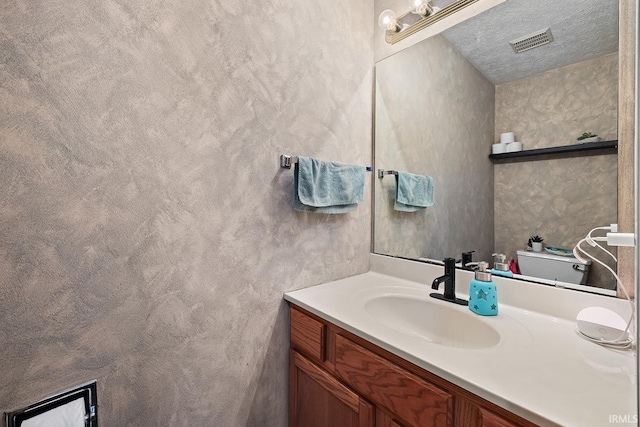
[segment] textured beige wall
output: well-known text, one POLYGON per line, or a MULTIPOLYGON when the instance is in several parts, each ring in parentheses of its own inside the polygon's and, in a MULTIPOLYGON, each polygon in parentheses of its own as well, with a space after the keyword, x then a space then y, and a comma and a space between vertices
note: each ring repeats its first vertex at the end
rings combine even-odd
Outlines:
MULTIPOLYGON (((516 259, 516 250, 524 248, 530 234, 541 234, 549 245, 571 248, 594 227, 617 222, 617 155, 604 155, 528 161, 495 165, 495 236, 496 250, 516 259)), ((613 54, 575 64, 496 87, 496 142, 502 132, 513 131, 526 150, 530 149, 569 144, 585 131, 593 132, 608 140, 617 139, 617 105, 618 55, 613 54)), ((594 266, 590 282, 599 287, 612 288, 616 285, 612 275, 599 266, 594 266)))
POLYGON ((375 181, 375 210, 374 251, 378 253, 414 258, 423 257, 438 259, 450 256, 460 257, 462 251, 476 250, 475 259, 489 259, 493 249, 493 168, 487 156, 493 137, 494 115, 494 86, 456 51, 443 36, 434 36, 376 64, 376 85, 375 146, 376 168, 391 169, 433 176, 435 206, 413 213, 396 212, 392 209, 395 195, 395 179, 391 175, 375 181))
POLYGON ((283 152, 364 164, 371 163, 371 97, 373 49, 373 5, 365 0, 308 2, 192 1, 142 1, 14 0, 0 3, 0 338, 0 410, 12 409, 96 377, 99 383, 99 417, 103 426, 286 426, 287 313, 281 296, 285 291, 367 271, 370 245, 370 196, 352 215, 330 216, 297 213, 291 210, 293 172, 278 168, 278 155, 283 152))
POLYGON ((496 86, 496 112, 495 137, 498 142, 500 133, 511 131, 515 133, 516 140, 522 141, 525 149, 531 149, 572 144, 583 132, 590 131, 597 134, 606 140, 617 139, 617 110, 618 54, 614 53, 603 57, 581 62, 512 82, 496 86))

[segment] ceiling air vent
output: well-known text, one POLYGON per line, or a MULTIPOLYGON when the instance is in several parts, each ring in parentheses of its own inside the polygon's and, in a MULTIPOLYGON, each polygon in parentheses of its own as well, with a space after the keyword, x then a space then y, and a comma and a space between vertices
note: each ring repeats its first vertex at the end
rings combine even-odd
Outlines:
POLYGON ((549 43, 553 41, 553 36, 551 32, 550 28, 544 29, 509 42, 513 49, 516 53, 520 53, 549 43))

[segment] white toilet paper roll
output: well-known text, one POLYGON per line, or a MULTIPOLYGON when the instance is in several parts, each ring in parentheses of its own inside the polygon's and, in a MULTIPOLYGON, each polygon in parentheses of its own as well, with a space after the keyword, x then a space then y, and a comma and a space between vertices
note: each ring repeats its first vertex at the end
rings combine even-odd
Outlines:
POLYGON ((506 152, 507 144, 504 144, 500 143, 498 144, 493 144, 492 147, 492 154, 499 154, 504 153, 506 152))
POLYGON ((514 134, 513 132, 509 132, 507 133, 502 133, 500 136, 500 143, 505 144, 511 143, 515 141, 514 134))
POLYGON ((506 144, 506 152, 515 152, 522 151, 522 143, 520 142, 511 142, 513 143, 506 144))

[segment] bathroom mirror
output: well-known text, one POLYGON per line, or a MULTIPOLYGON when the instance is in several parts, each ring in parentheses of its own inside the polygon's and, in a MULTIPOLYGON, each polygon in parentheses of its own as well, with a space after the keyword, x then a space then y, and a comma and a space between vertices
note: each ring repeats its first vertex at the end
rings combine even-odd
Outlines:
MULTIPOLYGON (((617 140, 618 42, 618 1, 600 2, 537 0, 508 0, 433 37, 428 38, 377 63, 375 97, 375 163, 377 169, 398 170, 434 177, 434 206, 412 213, 394 211, 395 184, 394 175, 375 178, 374 253, 417 259, 441 260, 445 257, 461 257, 462 252, 474 251, 474 260, 492 261, 492 252, 505 253, 508 259, 517 260, 517 250, 524 250, 531 235, 541 235, 548 246, 570 249, 593 228, 617 222, 617 157, 615 149, 521 158, 493 163, 488 157, 501 133, 513 132, 524 150, 571 145, 585 132, 593 132, 605 141, 617 140), (516 54, 509 42, 530 36, 535 41, 549 27, 553 41, 516 54)), ((615 279, 602 266, 592 265, 585 285, 568 286, 615 295, 615 279)), ((606 260, 613 269, 616 263, 606 260)))

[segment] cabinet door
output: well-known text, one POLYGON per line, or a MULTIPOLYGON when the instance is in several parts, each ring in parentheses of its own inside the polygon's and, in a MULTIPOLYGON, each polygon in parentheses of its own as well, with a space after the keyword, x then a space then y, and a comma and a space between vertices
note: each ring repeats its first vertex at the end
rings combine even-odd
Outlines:
POLYGON ((478 427, 518 427, 519 425, 504 418, 484 408, 479 408, 478 413, 478 427))
POLYGON ((375 422, 376 427, 404 427, 392 417, 383 412, 379 407, 376 407, 376 411, 375 422))
POLYGON ((291 349, 289 363, 290 367, 289 414, 289 427, 374 427, 374 408, 358 395, 304 357, 291 349))

